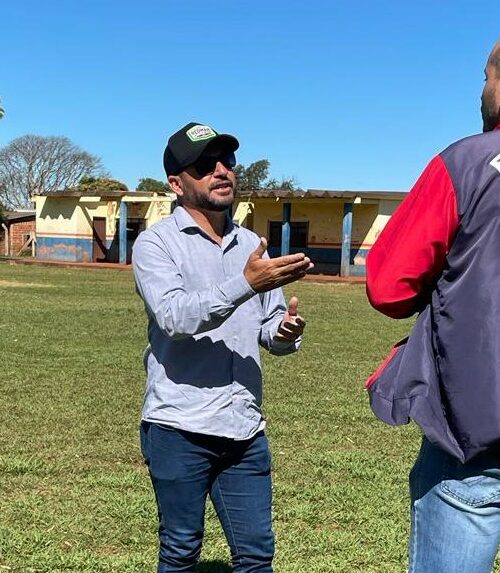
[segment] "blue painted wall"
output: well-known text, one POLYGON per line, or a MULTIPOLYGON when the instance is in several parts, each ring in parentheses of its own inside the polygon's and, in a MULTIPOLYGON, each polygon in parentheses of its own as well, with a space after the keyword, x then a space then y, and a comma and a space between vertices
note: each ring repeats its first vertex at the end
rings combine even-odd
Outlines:
MULTIPOLYGON (((43 260, 55 260, 73 262, 92 262, 93 248, 93 242, 92 238, 58 237, 38 237, 36 253, 37 258, 43 260)), ((117 249, 112 240, 106 240, 106 246, 111 252, 117 249)))

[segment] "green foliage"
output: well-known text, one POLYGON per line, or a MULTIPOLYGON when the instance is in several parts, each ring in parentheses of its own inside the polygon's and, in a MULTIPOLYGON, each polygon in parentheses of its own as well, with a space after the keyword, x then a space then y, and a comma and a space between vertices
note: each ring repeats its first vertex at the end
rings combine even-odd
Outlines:
POLYGON ((72 189, 82 191, 99 193, 113 191, 128 191, 128 187, 123 183, 114 179, 103 177, 82 177, 77 186, 72 189))
POLYGON ((255 190, 264 188, 269 175, 270 161, 263 159, 250 164, 246 169, 243 165, 239 164, 235 167, 234 171, 238 179, 238 188, 242 190, 255 190))
POLYGON ((280 180, 269 177, 270 161, 263 159, 253 163, 246 167, 241 164, 236 165, 234 172, 238 179, 238 191, 252 191, 260 189, 272 189, 297 190, 297 186, 293 178, 283 178, 280 180))
POLYGON ((151 178, 147 177, 145 178, 141 178, 137 187, 136 190, 142 192, 149 192, 164 193, 170 191, 170 187, 165 183, 161 181, 151 178))

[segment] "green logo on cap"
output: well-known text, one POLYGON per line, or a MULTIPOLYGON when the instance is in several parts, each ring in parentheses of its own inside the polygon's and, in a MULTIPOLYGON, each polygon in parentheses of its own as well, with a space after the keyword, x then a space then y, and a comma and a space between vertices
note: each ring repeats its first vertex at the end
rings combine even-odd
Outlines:
POLYGON ((196 142, 213 138, 217 135, 211 127, 203 125, 196 125, 189 129, 186 133, 188 137, 192 142, 196 142))

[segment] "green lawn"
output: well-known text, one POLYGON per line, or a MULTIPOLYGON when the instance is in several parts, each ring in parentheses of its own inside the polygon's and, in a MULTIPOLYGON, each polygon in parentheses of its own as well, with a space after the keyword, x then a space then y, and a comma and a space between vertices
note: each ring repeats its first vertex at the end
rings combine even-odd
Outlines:
MULTIPOLYGON (((0 295, 2 300, 0 326, 1 399, 0 448, 0 571, 45 572, 153 573, 156 553, 156 509, 138 446, 138 428, 144 380, 141 359, 145 343, 146 321, 141 302, 134 292, 132 273, 124 271, 0 265, 0 295)), ((363 383, 394 342, 405 335, 411 322, 389 320, 372 311, 366 302, 363 285, 301 283, 286 287, 286 295, 298 294, 300 312, 308 319, 307 335, 300 353, 286 359, 264 355, 265 407, 274 465, 274 514, 277 543, 276 573, 405 572, 408 525, 407 475, 419 445, 419 434, 414 426, 394 429, 377 422, 370 412, 363 383)), ((210 507, 201 573, 228 573, 228 553, 220 528, 210 507)))

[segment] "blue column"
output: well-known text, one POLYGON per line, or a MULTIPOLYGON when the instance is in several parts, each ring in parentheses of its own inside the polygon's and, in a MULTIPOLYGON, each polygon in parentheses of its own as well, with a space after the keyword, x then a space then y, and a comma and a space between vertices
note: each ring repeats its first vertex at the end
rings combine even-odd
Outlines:
POLYGON ((122 200, 120 204, 119 232, 119 264, 126 264, 127 260, 127 203, 122 200))
POLYGON ((291 203, 283 203, 283 220, 282 225, 281 248, 281 256, 290 254, 290 231, 291 209, 291 203))
POLYGON ((352 217, 353 203, 344 203, 343 225, 342 230, 342 242, 341 261, 340 276, 350 276, 350 262, 351 244, 352 222, 352 217))

